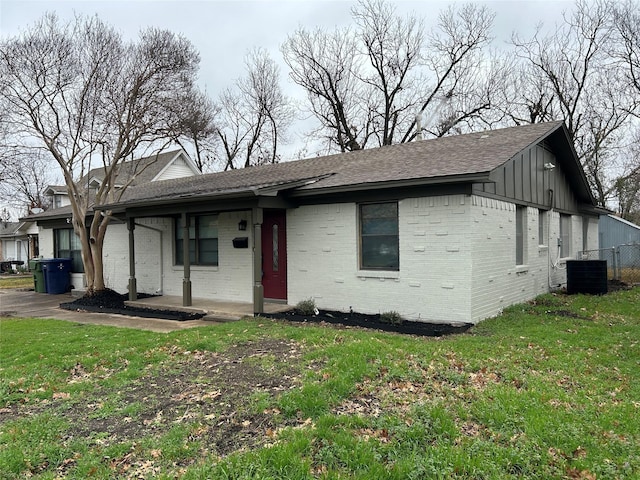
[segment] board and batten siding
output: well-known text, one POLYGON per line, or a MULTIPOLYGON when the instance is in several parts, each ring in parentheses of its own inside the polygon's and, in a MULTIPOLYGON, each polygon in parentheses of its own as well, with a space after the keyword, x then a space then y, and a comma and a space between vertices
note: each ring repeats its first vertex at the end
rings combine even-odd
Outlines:
POLYGON ((578 203, 572 192, 568 181, 555 155, 541 144, 537 144, 523 151, 492 172, 490 177, 493 182, 479 183, 474 185, 473 189, 475 193, 515 200, 517 203, 521 203, 538 206, 542 208, 556 208, 562 211, 577 213, 578 209, 578 203), (556 167, 552 169, 545 169, 545 164, 552 164, 556 167))

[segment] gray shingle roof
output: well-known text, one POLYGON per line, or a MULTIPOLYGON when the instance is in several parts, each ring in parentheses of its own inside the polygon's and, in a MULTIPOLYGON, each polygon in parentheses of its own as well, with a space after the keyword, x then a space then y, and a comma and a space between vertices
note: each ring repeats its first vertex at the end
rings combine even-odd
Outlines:
MULTIPOLYGON (((156 155, 152 155, 121 164, 116 183, 119 184, 124 184, 134 173, 136 176, 129 188, 151 182, 182 150, 167 151, 156 155)), ((38 214, 34 214, 24 218, 30 220, 61 218, 66 218, 72 216, 72 208, 69 204, 63 207, 51 208, 38 214)), ((80 181, 85 182, 94 178, 101 182, 104 178, 104 167, 99 167, 90 170, 80 181)), ((51 185, 46 188, 53 193, 67 194, 67 187, 51 185)))
POLYGON ((437 179, 454 181, 462 176, 487 173, 506 162, 521 151, 562 127, 563 122, 549 122, 426 140, 282 163, 143 184, 127 190, 119 203, 114 205, 132 204, 141 205, 147 202, 169 201, 187 198, 209 197, 244 192, 248 193, 279 185, 285 188, 293 183, 297 192, 320 192, 324 189, 346 188, 355 190, 386 182, 415 181, 424 180, 426 184, 437 179))
POLYGON ((0 237, 10 237, 15 235, 15 234, 23 223, 21 222, 6 222, 0 221, 0 237))

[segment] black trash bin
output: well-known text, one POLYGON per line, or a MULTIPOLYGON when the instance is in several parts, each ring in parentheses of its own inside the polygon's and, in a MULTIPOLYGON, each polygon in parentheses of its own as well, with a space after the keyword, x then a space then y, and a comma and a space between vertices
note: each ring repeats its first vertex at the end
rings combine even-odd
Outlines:
POLYGON ((42 267, 41 259, 34 258, 34 259, 29 260, 29 270, 33 273, 34 283, 34 288, 35 292, 40 293, 46 293, 46 286, 45 282, 44 273, 42 267))
POLYGON ((50 259, 44 259, 40 260, 44 274, 46 289, 46 293, 51 294, 61 294, 69 291, 70 287, 71 259, 65 258, 54 258, 50 259))

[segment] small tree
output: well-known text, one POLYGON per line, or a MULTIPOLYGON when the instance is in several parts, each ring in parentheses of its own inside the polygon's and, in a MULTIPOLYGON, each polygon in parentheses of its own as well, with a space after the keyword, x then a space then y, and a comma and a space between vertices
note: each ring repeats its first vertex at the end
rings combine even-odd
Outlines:
POLYGON ((71 202, 73 228, 82 244, 82 256, 89 293, 105 289, 102 258, 105 234, 112 213, 108 210, 102 215, 89 215, 92 203, 103 204, 117 201, 132 180, 122 186, 115 182, 122 163, 175 136, 177 103, 184 100, 184 92, 192 92, 200 58, 188 40, 169 32, 152 28, 142 31, 137 42, 125 42, 120 34, 97 18, 78 17, 62 25, 54 14, 48 14, 19 36, 3 40, 0 45, 0 97, 6 114, 0 121, 5 123, 18 141, 35 142, 52 157, 60 168, 71 202), (78 180, 94 167, 103 169, 104 179, 94 196, 78 180))

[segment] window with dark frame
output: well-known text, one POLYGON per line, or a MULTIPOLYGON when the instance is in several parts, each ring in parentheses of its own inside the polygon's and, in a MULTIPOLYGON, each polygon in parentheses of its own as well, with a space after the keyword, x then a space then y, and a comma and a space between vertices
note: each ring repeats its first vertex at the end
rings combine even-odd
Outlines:
POLYGON ((538 245, 547 245, 546 238, 546 233, 547 213, 545 210, 539 209, 538 212, 538 245))
POLYGON ((561 242, 560 251, 560 258, 568 258, 571 254, 571 240, 572 236, 571 227, 571 215, 565 214, 560 214, 560 238, 561 242))
POLYGON ((399 271, 399 247, 398 206, 397 202, 388 202, 386 203, 364 204, 359 205, 360 269, 367 270, 399 271))
MULTIPOLYGON (((219 261, 218 240, 218 224, 217 215, 198 215, 190 218, 189 237, 189 256, 191 265, 217 266, 219 261)), ((184 234, 184 225, 182 218, 175 220, 174 246, 175 244, 175 265, 184 265, 184 234)))
POLYGON ((73 228, 66 229, 54 229, 54 256, 57 258, 71 258, 71 271, 75 273, 84 273, 84 268, 82 260, 82 249, 80 239, 74 232, 73 228))

